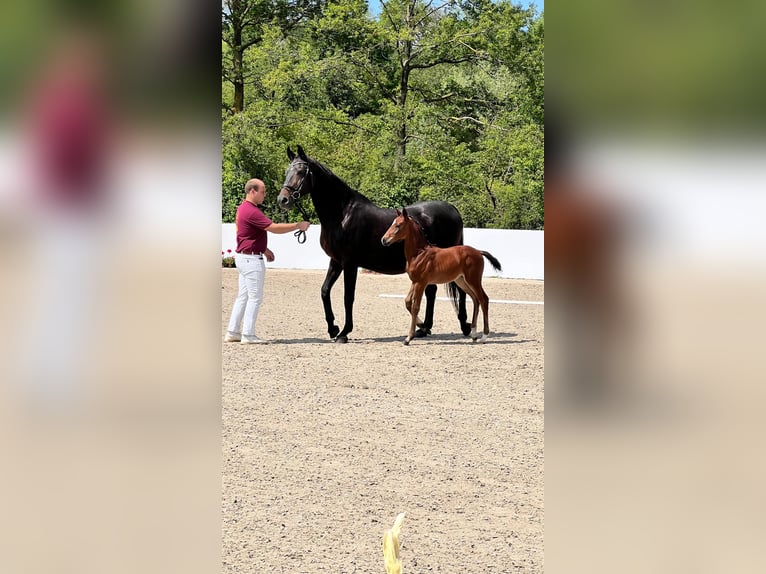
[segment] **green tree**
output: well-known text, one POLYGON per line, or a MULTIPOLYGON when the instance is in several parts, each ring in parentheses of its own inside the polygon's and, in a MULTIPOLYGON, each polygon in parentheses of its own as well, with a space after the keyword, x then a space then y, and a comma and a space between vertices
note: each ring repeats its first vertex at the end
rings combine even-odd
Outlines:
POLYGON ((389 68, 385 70, 381 84, 387 85, 386 95, 393 105, 390 112, 393 121, 396 140, 396 164, 401 166, 405 158, 408 144, 411 139, 408 128, 418 103, 441 101, 453 96, 449 93, 433 93, 427 83, 419 82, 416 74, 439 67, 453 66, 465 62, 477 61, 487 56, 482 46, 484 32, 480 22, 460 10, 458 1, 453 0, 437 3, 420 0, 382 0, 381 26, 386 33, 384 37, 390 50, 389 68))
MULTIPOLYGON (((260 176, 272 191, 281 185, 287 165, 286 146, 300 143, 308 153, 330 167, 338 176, 382 206, 398 207, 420 199, 448 200, 460 210, 467 226, 536 229, 543 227, 543 78, 544 18, 508 2, 472 1, 385 0, 379 17, 369 15, 365 0, 329 0, 321 9, 288 28, 276 18, 261 22, 257 40, 244 51, 243 67, 253 79, 242 102, 243 113, 223 115, 224 220, 232 217, 246 179, 260 176)), ((298 217, 278 210, 273 193, 264 208, 271 218, 298 217)), ((225 98, 233 102, 234 86, 224 80, 225 98)), ((303 204, 312 214, 310 200, 303 204)))
POLYGON ((320 12, 322 7, 322 0, 222 0, 222 38, 225 45, 222 62, 223 79, 233 85, 232 109, 235 114, 244 110, 244 92, 246 83, 252 79, 247 73, 245 65, 245 55, 248 49, 260 42, 266 26, 273 22, 284 34, 295 28, 302 22, 320 12))

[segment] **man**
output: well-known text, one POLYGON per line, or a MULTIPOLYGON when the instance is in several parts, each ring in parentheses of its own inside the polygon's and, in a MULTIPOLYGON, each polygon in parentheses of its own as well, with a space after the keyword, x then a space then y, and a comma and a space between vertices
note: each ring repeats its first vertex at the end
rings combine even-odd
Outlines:
POLYGON ((237 209, 236 220, 236 245, 235 261, 239 274, 239 290, 234 304, 224 342, 239 342, 246 344, 269 342, 256 336, 255 329, 258 312, 262 301, 265 272, 264 256, 268 262, 274 261, 274 254, 267 246, 267 232, 281 234, 299 230, 306 231, 311 224, 306 221, 295 223, 274 223, 257 207, 265 201, 266 189, 264 182, 259 179, 250 179, 245 186, 245 199, 237 209))

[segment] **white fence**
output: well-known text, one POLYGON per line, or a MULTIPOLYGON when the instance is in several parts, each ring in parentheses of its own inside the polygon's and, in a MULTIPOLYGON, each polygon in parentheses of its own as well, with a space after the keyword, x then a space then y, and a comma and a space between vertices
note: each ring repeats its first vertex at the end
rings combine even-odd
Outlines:
MULTIPOLYGON (((497 272, 486 261, 484 275, 508 278, 544 280, 544 231, 482 229, 466 228, 464 232, 464 240, 466 244, 491 253, 499 260, 503 268, 502 272, 497 272)), ((319 240, 321 229, 320 225, 312 225, 307 232, 307 241, 300 245, 292 233, 282 234, 268 234, 269 248, 275 253, 275 261, 267 265, 273 268, 304 269, 327 269, 329 258, 320 247, 319 240)), ((222 251, 235 250, 236 241, 234 224, 222 224, 222 251)))

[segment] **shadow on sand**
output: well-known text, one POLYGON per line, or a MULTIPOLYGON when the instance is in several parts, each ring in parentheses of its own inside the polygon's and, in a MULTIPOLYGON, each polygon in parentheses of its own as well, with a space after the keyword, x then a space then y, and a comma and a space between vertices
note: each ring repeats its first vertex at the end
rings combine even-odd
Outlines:
MULTIPOLYGON (((459 344, 480 345, 480 343, 471 341, 471 339, 460 334, 437 334, 422 338, 413 339, 410 345, 420 345, 447 344, 452 345, 459 344)), ((517 344, 537 341, 524 339, 515 339, 518 333, 491 332, 489 338, 482 345, 517 344)), ((273 339, 270 344, 339 344, 328 338, 307 337, 292 339, 273 339)), ((406 334, 394 336, 367 338, 350 338, 347 344, 398 343, 402 343, 406 334)))

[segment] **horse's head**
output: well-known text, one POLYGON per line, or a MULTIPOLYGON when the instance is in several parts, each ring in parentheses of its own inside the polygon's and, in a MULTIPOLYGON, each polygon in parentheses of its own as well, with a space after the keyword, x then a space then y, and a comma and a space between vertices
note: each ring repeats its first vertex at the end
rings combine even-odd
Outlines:
POLYGON ((381 239, 382 245, 387 246, 397 242, 403 241, 409 234, 410 224, 411 220, 405 207, 401 211, 397 209, 396 212, 396 217, 381 239))
POLYGON ((285 180, 277 198, 277 202, 282 209, 289 209, 302 197, 310 193, 313 183, 313 175, 309 160, 301 146, 299 144, 297 156, 288 146, 287 153, 290 163, 286 172, 285 180))

